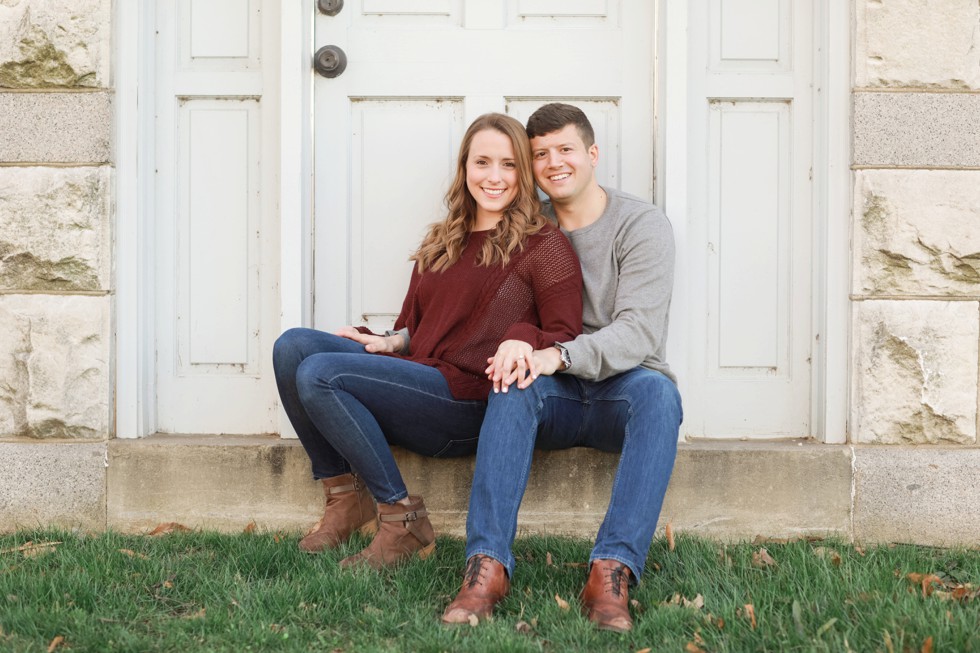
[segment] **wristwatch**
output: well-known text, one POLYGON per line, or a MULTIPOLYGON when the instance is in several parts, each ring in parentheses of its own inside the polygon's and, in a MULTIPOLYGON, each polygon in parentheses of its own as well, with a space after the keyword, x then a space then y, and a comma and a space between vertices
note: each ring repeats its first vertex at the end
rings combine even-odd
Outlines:
POLYGON ((566 347, 556 341, 553 346, 559 351, 560 356, 563 366, 564 366, 561 371, 566 371, 570 369, 572 365, 570 355, 566 347))

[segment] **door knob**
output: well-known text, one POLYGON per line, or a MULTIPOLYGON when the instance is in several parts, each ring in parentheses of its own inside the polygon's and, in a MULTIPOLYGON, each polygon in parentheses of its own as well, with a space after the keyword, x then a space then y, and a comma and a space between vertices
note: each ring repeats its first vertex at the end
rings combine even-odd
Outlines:
POLYGON ((318 8, 321 13, 330 16, 336 16, 343 8, 344 4, 343 0, 318 0, 318 8))
POLYGON ((346 68, 347 62, 347 57, 344 51, 340 47, 333 45, 326 45, 317 50, 314 56, 314 67, 317 73, 322 76, 328 78, 334 78, 343 73, 346 68))

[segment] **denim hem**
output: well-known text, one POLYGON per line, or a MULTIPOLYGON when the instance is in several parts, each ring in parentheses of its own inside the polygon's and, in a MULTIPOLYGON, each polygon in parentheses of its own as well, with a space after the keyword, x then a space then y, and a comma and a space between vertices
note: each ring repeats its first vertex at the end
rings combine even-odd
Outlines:
POLYGON ((637 565, 632 561, 620 556, 613 554, 607 554, 594 550, 591 555, 589 561, 590 571, 591 565, 594 561, 599 559, 610 560, 615 560, 627 566, 632 573, 633 577, 630 581, 631 586, 638 584, 643 572, 643 565, 637 565))
POLYGON ((513 576, 515 562, 512 556, 503 556, 491 550, 480 548, 482 549, 471 550, 467 549, 466 554, 466 559, 467 561, 475 555, 484 555, 492 558, 504 566, 510 580, 513 576))

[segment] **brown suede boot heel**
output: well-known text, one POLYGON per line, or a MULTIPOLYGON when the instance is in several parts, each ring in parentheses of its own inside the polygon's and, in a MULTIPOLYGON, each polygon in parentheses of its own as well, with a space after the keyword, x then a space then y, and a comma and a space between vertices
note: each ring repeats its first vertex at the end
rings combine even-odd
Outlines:
POLYGON ((324 514, 314 527, 299 543, 299 549, 312 553, 334 548, 346 541, 357 530, 369 535, 377 530, 377 513, 374 500, 361 480, 354 474, 343 475, 322 480, 326 501, 324 514))
POLYGON ((368 547, 360 552, 341 561, 340 566, 368 565, 376 569, 399 564, 415 556, 425 560, 435 549, 435 535, 421 497, 409 497, 410 504, 378 504, 379 520, 380 529, 368 547))

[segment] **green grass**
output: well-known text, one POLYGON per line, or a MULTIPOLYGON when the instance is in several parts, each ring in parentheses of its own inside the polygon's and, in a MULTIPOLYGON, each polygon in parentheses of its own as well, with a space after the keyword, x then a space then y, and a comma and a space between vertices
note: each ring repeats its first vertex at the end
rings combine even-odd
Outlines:
POLYGON ((366 542, 360 538, 339 551, 313 556, 298 552, 295 535, 175 533, 159 537, 125 536, 113 533, 89 536, 61 532, 25 531, 0 537, 0 651, 44 651, 60 635, 55 651, 419 651, 638 651, 846 651, 919 652, 931 636, 933 651, 980 651, 980 598, 956 600, 942 594, 960 583, 969 598, 980 584, 980 552, 904 546, 858 549, 839 542, 766 543, 775 567, 752 562, 761 545, 729 545, 681 536, 672 552, 663 539, 653 543, 643 584, 633 590, 635 631, 624 635, 596 631, 579 615, 576 597, 584 581, 587 541, 537 537, 519 540, 514 549, 519 561, 512 590, 492 621, 475 627, 440 627, 437 618, 457 591, 464 560, 462 541, 441 537, 436 555, 389 572, 340 570, 337 561, 366 542), (943 585, 927 597, 906 578, 908 573, 935 573, 943 585), (42 555, 9 550, 28 543, 62 541, 42 555), (704 607, 685 607, 680 597, 693 601, 701 594, 704 607), (560 609, 555 594, 572 604, 569 610, 560 609), (757 624, 753 627, 745 604, 751 604, 757 624))

